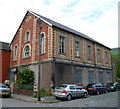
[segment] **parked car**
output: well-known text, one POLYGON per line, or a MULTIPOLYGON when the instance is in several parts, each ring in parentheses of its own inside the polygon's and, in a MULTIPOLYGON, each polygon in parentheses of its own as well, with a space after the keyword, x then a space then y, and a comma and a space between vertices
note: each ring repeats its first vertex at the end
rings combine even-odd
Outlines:
POLYGON ((89 94, 95 94, 99 95, 101 93, 107 93, 107 88, 100 83, 91 83, 87 85, 86 90, 87 90, 89 94))
POLYGON ((106 84, 107 91, 115 91, 120 90, 120 84, 116 83, 118 82, 113 83, 115 82, 111 82, 106 84))
POLYGON ((72 84, 63 84, 55 88, 54 94, 56 98, 56 99, 61 98, 67 98, 65 99, 70 100, 75 97, 85 97, 86 98, 88 94, 87 90, 81 88, 80 86, 72 84))
POLYGON ((0 97, 7 96, 7 97, 11 97, 11 90, 10 85, 2 83, 0 83, 0 97))

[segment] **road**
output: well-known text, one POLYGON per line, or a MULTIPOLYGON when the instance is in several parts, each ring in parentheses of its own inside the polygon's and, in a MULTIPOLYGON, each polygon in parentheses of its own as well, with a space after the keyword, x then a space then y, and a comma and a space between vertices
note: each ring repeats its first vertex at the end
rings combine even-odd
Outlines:
POLYGON ((89 98, 84 98, 74 99, 70 101, 63 101, 56 103, 37 103, 27 102, 19 100, 18 100, 11 98, 3 98, 2 101, 2 107, 118 107, 118 93, 120 93, 120 91, 118 92, 111 92, 106 94, 94 95, 87 97, 89 98))

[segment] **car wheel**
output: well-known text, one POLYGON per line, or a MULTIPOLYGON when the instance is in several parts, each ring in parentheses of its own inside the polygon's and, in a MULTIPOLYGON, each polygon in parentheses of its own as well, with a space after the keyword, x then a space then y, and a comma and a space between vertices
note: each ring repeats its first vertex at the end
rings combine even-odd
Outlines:
POLYGON ((9 95, 9 98, 11 98, 11 95, 9 95))
POLYGON ((72 98, 72 95, 69 94, 67 97, 67 99, 69 102, 72 98))
POLYGON ((100 93, 101 92, 97 91, 96 94, 99 95, 100 93))
POLYGON ((105 90, 104 92, 106 95, 107 91, 107 90, 105 90))
POLYGON ((85 92, 83 95, 84 98, 86 98, 88 94, 85 92))
POLYGON ((55 96, 56 99, 59 99, 59 97, 55 96))

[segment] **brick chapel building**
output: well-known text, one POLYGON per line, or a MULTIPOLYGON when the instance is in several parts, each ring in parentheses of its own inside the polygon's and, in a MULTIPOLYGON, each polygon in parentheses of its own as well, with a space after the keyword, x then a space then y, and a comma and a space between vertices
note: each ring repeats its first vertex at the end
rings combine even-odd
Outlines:
POLYGON ((41 85, 45 90, 49 91, 50 87, 50 82, 53 81, 55 85, 56 86, 63 83, 81 83, 84 85, 94 82, 100 82, 104 84, 105 84, 109 81, 113 81, 112 63, 111 58, 111 49, 89 37, 84 34, 81 33, 54 21, 42 16, 31 11, 27 11, 27 12, 16 33, 11 43, 11 53, 10 74, 10 81, 14 81, 15 80, 15 76, 14 72, 18 69, 20 70, 26 67, 27 67, 31 68, 34 72, 35 78, 35 83, 39 82, 38 81, 38 57, 39 51, 38 38, 41 34, 41 62, 42 60, 41 67, 41 85), (42 24, 37 23, 38 19, 42 20, 42 24), (40 33, 40 24, 42 28, 40 33))

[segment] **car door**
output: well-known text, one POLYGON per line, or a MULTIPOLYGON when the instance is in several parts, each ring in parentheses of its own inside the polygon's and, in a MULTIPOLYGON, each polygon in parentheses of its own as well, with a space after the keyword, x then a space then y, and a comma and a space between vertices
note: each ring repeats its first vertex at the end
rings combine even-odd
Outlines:
POLYGON ((70 91, 72 96, 75 97, 77 96, 77 92, 75 86, 73 85, 71 86, 70 87, 70 91))
POLYGON ((98 83, 96 84, 97 90, 101 93, 103 93, 103 89, 102 84, 98 83))
POLYGON ((82 96, 84 92, 85 91, 83 91, 81 86, 76 86, 76 91, 78 92, 76 92, 78 97, 82 96))

